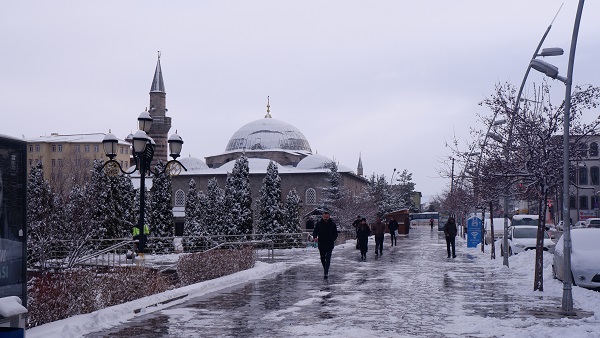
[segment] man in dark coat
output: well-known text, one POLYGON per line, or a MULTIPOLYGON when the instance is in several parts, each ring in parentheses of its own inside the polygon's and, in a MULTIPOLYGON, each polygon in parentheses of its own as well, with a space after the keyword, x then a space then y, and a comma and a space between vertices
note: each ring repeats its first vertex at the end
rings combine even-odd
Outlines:
POLYGON ((313 231, 313 239, 318 242, 318 250, 319 248, 321 262, 324 270, 324 278, 327 279, 330 265, 332 252, 335 245, 335 241, 338 236, 337 226, 330 217, 329 211, 327 210, 323 212, 321 220, 317 222, 313 231))
POLYGON ((375 254, 378 255, 382 255, 385 229, 385 224, 380 220, 382 219, 378 216, 377 215, 376 220, 373 224, 372 223, 371 230, 375 237, 375 254))
POLYGON ((453 217, 450 217, 444 227, 444 231, 447 245, 447 251, 448 257, 449 259, 452 255, 452 259, 456 257, 455 252, 455 238, 457 234, 457 227, 455 221, 453 217))
POLYGON ((391 242, 391 246, 393 246, 397 245, 396 234, 397 229, 398 231, 399 225, 398 227, 398 222, 396 221, 394 216, 391 216, 391 220, 388 223, 388 228, 390 232, 391 242))

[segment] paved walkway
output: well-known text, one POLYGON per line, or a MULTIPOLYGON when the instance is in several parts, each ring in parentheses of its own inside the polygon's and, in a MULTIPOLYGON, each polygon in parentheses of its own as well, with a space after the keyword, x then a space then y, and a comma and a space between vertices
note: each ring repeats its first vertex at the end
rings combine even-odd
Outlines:
MULTIPOLYGON (((375 259, 374 241, 370 241, 367 262, 359 262, 360 253, 349 244, 335 248, 329 279, 323 280, 317 249, 306 249, 305 254, 312 256, 307 261, 271 278, 250 281, 243 285, 211 295, 193 299, 166 309, 138 317, 132 321, 108 331, 91 334, 86 337, 288 337, 292 336, 383 337, 409 336, 428 337, 482 337, 478 332, 465 332, 461 320, 482 320, 486 318, 531 318, 536 309, 560 306, 560 299, 533 296, 527 297, 514 295, 506 277, 497 275, 497 269, 486 269, 476 262, 480 259, 465 253, 464 242, 457 241, 457 259, 446 259, 445 244, 442 234, 427 228, 411 229, 410 236, 398 238, 398 246, 390 247, 389 237, 385 238, 383 257, 375 259)), ((290 255, 283 259, 294 259, 290 255)))

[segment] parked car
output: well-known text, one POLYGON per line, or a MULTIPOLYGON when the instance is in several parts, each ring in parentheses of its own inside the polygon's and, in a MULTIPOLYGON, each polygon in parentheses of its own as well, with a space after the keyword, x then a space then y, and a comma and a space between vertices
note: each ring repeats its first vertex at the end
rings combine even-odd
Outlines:
MULTIPOLYGON (((504 230, 504 218, 493 218, 494 232, 494 241, 498 240, 499 238, 503 238, 504 230)), ((484 241, 485 245, 492 243, 491 231, 491 227, 490 218, 484 220, 484 234, 485 232, 484 241)), ((510 218, 508 221, 509 228, 511 224, 510 218)))
MULTIPOLYGON (((512 226, 509 230, 508 238, 509 250, 509 256, 513 254, 517 254, 524 251, 531 250, 535 250, 536 246, 537 232, 537 226, 521 225, 523 226, 512 226)), ((547 231, 544 230, 544 236, 543 245, 544 251, 554 252, 555 244, 551 239, 547 231)), ((501 253, 504 254, 503 243, 501 243, 501 253)))
POLYGON ((588 227, 587 221, 579 221, 575 223, 572 227, 573 228, 581 228, 588 227))
POLYGON ((539 215, 527 215, 517 214, 519 215, 514 215, 512 218, 512 225, 515 226, 527 225, 536 226, 538 225, 539 215))
POLYGON ((585 224, 584 227, 591 228, 600 228, 600 218, 590 218, 588 219, 587 219, 585 224))
MULTIPOLYGON (((574 284, 582 287, 594 289, 600 289, 600 260, 597 258, 600 257, 600 229, 592 228, 579 228, 571 230, 571 276, 574 284)), ((557 243, 554 254, 552 268, 553 276, 563 281, 566 274, 564 267, 564 238, 561 237, 557 243)))

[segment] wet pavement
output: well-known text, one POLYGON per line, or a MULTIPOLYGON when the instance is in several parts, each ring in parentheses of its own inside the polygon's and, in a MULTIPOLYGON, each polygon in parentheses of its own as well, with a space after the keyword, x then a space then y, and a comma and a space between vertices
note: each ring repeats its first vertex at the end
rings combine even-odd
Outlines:
MULTIPOLYGON (((360 262, 360 252, 347 244, 334 249, 329 279, 324 281, 317 249, 307 249, 301 253, 311 257, 282 273, 190 300, 159 311, 142 315, 124 324, 107 331, 89 334, 89 338, 110 337, 261 337, 320 336, 359 337, 376 336, 383 337, 406 336, 431 337, 480 337, 477 332, 448 332, 447 323, 460 321, 464 317, 497 318, 533 317, 532 311, 538 308, 548 308, 560 305, 560 298, 514 295, 511 291, 513 284, 506 282, 506 276, 498 276, 496 269, 486 269, 464 249, 464 241, 457 241, 457 259, 446 259, 445 241, 441 233, 425 228, 416 228, 406 237, 398 237, 397 246, 391 247, 389 237, 385 238, 383 257, 375 258, 374 241, 370 240, 367 262, 360 262)), ((279 256, 276 250, 276 259, 294 260, 294 256, 279 256)))

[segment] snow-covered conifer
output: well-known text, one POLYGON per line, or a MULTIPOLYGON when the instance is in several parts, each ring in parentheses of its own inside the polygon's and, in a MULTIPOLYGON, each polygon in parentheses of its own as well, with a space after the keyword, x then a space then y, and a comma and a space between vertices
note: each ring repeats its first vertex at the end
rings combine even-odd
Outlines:
POLYGON ((172 252, 174 248, 173 238, 174 234, 174 226, 172 208, 172 191, 171 178, 168 173, 163 172, 165 165, 159 160, 155 168, 158 174, 154 176, 152 180, 151 197, 151 208, 149 220, 150 235, 153 239, 148 246, 158 253, 163 253, 172 252))
POLYGON ((290 190, 287 196, 286 196, 284 212, 284 226, 286 234, 290 234, 287 239, 288 244, 293 245, 299 244, 301 240, 300 216, 301 200, 295 188, 290 190))
POLYGON ((257 205, 257 212, 258 216, 257 225, 257 233, 269 235, 264 237, 268 238, 274 238, 279 236, 273 236, 270 234, 282 234, 285 230, 283 226, 283 213, 281 199, 281 179, 278 173, 278 168, 276 163, 270 160, 265 178, 263 179, 263 183, 259 193, 259 199, 257 205))
POLYGON ((252 202, 249 175, 249 168, 247 156, 243 155, 236 161, 231 173, 228 177, 225 193, 225 202, 227 213, 227 220, 226 224, 230 226, 228 229, 228 234, 237 235, 251 234, 253 229, 253 221, 252 202))

